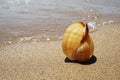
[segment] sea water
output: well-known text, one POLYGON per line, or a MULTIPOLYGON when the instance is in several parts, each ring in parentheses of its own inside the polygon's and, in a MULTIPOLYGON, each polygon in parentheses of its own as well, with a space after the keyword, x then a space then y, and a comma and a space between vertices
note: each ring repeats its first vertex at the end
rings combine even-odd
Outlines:
POLYGON ((37 42, 46 41, 61 40, 64 32, 67 27, 74 22, 82 21, 89 24, 91 28, 90 29, 92 30, 94 26, 95 28, 106 24, 118 22, 120 21, 120 16, 119 18, 120 12, 120 0, 68 0, 70 1, 66 0, 0 0, 0 46, 9 45, 9 44, 25 42, 37 42))

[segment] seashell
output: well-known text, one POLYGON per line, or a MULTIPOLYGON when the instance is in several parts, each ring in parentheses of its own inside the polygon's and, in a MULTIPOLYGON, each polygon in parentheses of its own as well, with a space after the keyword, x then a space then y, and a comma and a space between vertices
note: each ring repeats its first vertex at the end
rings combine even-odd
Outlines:
POLYGON ((84 62, 89 60, 92 56, 94 49, 94 44, 92 39, 89 34, 89 31, 87 23, 86 25, 82 22, 77 22, 75 23, 74 23, 67 28, 64 34, 62 41, 62 48, 64 53, 68 58, 73 60, 73 59, 78 61, 80 62, 84 62))

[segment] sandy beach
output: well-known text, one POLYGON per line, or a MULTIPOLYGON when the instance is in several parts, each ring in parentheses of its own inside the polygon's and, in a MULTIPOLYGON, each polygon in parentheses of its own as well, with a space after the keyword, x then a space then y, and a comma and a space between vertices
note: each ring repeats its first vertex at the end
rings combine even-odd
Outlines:
POLYGON ((90 34, 92 37, 94 41, 95 47, 94 55, 90 61, 86 63, 80 63, 69 61, 63 53, 62 50, 61 45, 61 41, 40 42, 38 43, 22 43, 14 44, 0 48, 0 80, 119 80, 120 78, 120 41, 119 43, 120 37, 120 24, 109 24, 111 25, 106 25, 102 27, 99 27, 98 30, 90 34))
POLYGON ((0 56, 0 80, 120 80, 120 57, 119 59, 120 53, 120 11, 120 0, 68 0, 14 0, 0 0, 0 56), (96 22, 99 27, 96 31, 90 33, 90 34, 94 41, 95 49, 94 54, 90 60, 86 63, 82 63, 74 61, 69 60, 64 54, 62 50, 61 44, 61 40, 64 30, 71 24, 78 21, 82 21, 87 23, 90 22, 96 22))

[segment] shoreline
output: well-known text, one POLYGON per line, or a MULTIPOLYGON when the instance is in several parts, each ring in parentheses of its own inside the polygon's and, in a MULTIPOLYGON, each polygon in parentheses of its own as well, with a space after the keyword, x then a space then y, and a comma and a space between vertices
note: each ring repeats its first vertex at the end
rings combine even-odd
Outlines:
MULTIPOLYGON (((37 24, 39 25, 35 25, 37 27, 33 27, 34 25, 32 26, 25 26, 24 24, 23 28, 19 26, 23 26, 21 25, 14 25, 13 27, 11 26, 9 27, 8 25, 4 26, 0 26, 0 35, 1 39, 0 42, 0 46, 15 44, 21 42, 33 42, 33 44, 35 40, 36 42, 49 41, 55 41, 59 40, 57 41, 61 40, 62 36, 64 32, 67 27, 68 26, 73 23, 73 22, 69 22, 69 21, 65 23, 62 23, 61 20, 59 24, 61 25, 56 25, 59 26, 55 29, 47 30, 47 28, 45 29, 41 29, 41 26, 44 26, 40 23, 42 25, 37 24), (59 28, 63 27, 62 28, 62 29, 59 28), (60 24, 61 22, 62 24, 60 24), (46 32, 48 33, 45 33, 46 32)), ((100 27, 103 28, 104 28, 104 25, 108 25, 119 24, 120 20, 120 14, 104 14, 102 15, 100 20, 101 20, 99 24, 98 23, 98 31, 100 27)), ((54 28, 55 24, 51 25, 50 25, 50 27, 54 28)), ((46 27, 47 26, 49 26, 49 23, 48 25, 46 23, 46 27)), ((74 22, 75 22, 79 21, 77 20, 75 21, 74 22)))

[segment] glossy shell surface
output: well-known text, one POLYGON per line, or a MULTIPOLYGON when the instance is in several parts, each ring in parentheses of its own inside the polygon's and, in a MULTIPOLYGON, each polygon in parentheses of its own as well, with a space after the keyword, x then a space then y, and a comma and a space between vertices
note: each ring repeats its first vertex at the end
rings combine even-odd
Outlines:
POLYGON ((68 58, 77 60, 78 61, 82 61, 80 62, 86 61, 90 59, 92 55, 94 50, 94 46, 92 38, 89 36, 89 32, 87 24, 86 26, 83 22, 77 22, 75 23, 74 23, 67 28, 64 34, 62 41, 62 48, 64 53, 68 58))

